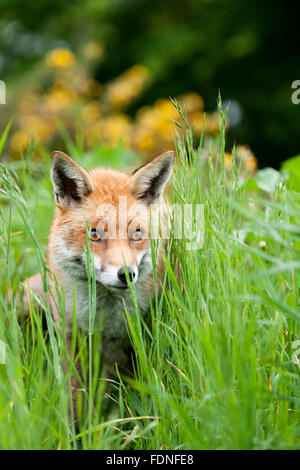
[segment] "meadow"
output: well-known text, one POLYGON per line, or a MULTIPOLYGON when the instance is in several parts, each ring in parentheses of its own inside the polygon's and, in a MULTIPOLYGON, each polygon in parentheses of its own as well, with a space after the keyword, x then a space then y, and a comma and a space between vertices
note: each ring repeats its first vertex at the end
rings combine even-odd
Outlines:
MULTIPOLYGON (((183 117, 186 126, 176 139, 176 160, 169 196, 171 202, 181 204, 202 204, 204 208, 202 248, 194 250, 187 249, 188 236, 178 239, 171 235, 165 255, 165 274, 162 293, 154 298, 149 313, 149 323, 142 321, 137 308, 127 323, 135 355, 133 375, 122 375, 113 383, 111 397, 104 396, 105 374, 99 379, 101 337, 94 331, 92 321, 87 342, 80 331, 76 332, 81 346, 79 357, 69 356, 67 377, 62 374, 62 360, 67 354, 63 335, 53 324, 48 306, 44 304, 45 316, 39 313, 40 299, 31 298, 31 316, 25 319, 16 298, 20 282, 39 270, 46 280, 46 245, 54 207, 49 176, 50 160, 46 150, 42 159, 35 160, 33 142, 19 160, 3 160, 0 167, 1 189, 1 241, 0 340, 6 356, 0 365, 0 449, 7 449, 132 449, 300 449, 299 413, 300 409, 299 351, 300 293, 300 195, 286 166, 286 171, 261 170, 251 177, 247 176, 233 149, 229 166, 225 138, 225 115, 220 106, 220 133, 213 143, 202 134, 196 147, 192 131, 183 117), (83 380, 78 402, 79 412, 79 431, 68 421, 68 381, 76 359, 83 363, 83 380), (8 289, 12 302, 5 300, 8 289), (174 273, 177 262, 178 276, 174 273)), ((129 168, 135 165, 134 156, 120 144, 113 148, 101 143, 84 152, 80 136, 74 141, 65 133, 65 150, 87 169, 101 165, 129 168)), ((94 281, 92 276, 90 288, 91 319, 94 311, 94 281)), ((0 154, 9 132, 9 125, 0 140, 0 154)), ((153 261, 155 265, 156 247, 153 243, 153 261)))

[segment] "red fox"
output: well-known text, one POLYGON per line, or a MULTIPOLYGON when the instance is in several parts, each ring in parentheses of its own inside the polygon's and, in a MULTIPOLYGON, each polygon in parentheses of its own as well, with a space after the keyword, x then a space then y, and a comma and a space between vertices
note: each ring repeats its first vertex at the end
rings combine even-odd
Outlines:
MULTIPOLYGON (((130 175, 111 169, 98 168, 88 172, 66 154, 55 150, 52 155, 51 177, 54 201, 57 207, 49 238, 47 264, 56 279, 64 288, 65 296, 66 327, 68 349, 71 345, 72 334, 74 291, 74 282, 76 287, 76 320, 79 328, 88 329, 89 320, 89 294, 86 261, 86 228, 88 227, 96 281, 96 322, 98 316, 102 316, 102 357, 111 373, 115 362, 125 363, 129 342, 124 313, 124 302, 129 313, 133 313, 133 305, 127 279, 134 285, 140 313, 145 314, 149 306, 149 300, 153 297, 155 290, 151 252, 150 227, 150 209, 155 203, 158 208, 163 208, 163 192, 172 172, 174 152, 170 151, 162 154, 130 175)), ((43 295, 42 277, 38 274, 28 280, 29 289, 38 295, 43 295)), ((59 325, 60 316, 55 299, 49 298, 53 320, 59 325)), ((162 273, 162 257, 158 254, 156 270, 159 285, 162 273)), ((78 385, 77 381, 73 375, 71 379, 73 402, 75 402, 78 385)), ((51 290, 55 294, 54 281, 49 279, 51 290)))

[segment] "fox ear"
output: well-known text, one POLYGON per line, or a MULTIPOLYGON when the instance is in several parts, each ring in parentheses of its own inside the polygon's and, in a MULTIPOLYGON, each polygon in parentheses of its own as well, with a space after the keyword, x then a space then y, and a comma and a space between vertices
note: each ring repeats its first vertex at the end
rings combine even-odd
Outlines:
POLYGON ((85 170, 70 157, 64 153, 59 151, 52 152, 52 163, 50 175, 53 187, 53 194, 56 205, 63 209, 76 207, 81 203, 82 199, 90 193, 93 189, 92 181, 87 171, 85 170))
POLYGON ((174 151, 168 151, 160 155, 150 162, 136 170, 131 177, 129 185, 129 189, 136 198, 142 200, 148 204, 150 204, 158 200, 162 195, 165 187, 171 175, 174 159, 174 151))

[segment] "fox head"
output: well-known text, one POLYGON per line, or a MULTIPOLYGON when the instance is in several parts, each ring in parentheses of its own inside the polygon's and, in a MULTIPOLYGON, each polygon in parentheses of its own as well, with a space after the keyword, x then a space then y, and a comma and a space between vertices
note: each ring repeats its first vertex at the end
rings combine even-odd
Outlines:
POLYGON ((51 178, 53 189, 53 195, 57 210, 50 236, 49 255, 53 263, 74 278, 87 279, 86 262, 86 244, 89 243, 94 263, 96 281, 111 291, 118 292, 128 288, 127 279, 136 284, 146 278, 152 270, 151 246, 152 222, 154 213, 159 215, 164 189, 171 175, 174 157, 174 152, 170 151, 162 154, 130 175, 113 170, 100 168, 88 172, 66 154, 55 150, 52 155, 51 178))

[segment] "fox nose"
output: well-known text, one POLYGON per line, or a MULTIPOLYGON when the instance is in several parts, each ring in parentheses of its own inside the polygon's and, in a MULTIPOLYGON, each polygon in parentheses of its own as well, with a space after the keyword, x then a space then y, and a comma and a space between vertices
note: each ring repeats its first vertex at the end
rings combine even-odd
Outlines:
MULTIPOLYGON (((123 268, 120 268, 117 274, 118 278, 121 282, 125 284, 127 283, 125 271, 124 272, 123 268)), ((135 274, 132 268, 127 266, 128 276, 131 282, 134 279, 135 275, 135 274)))

